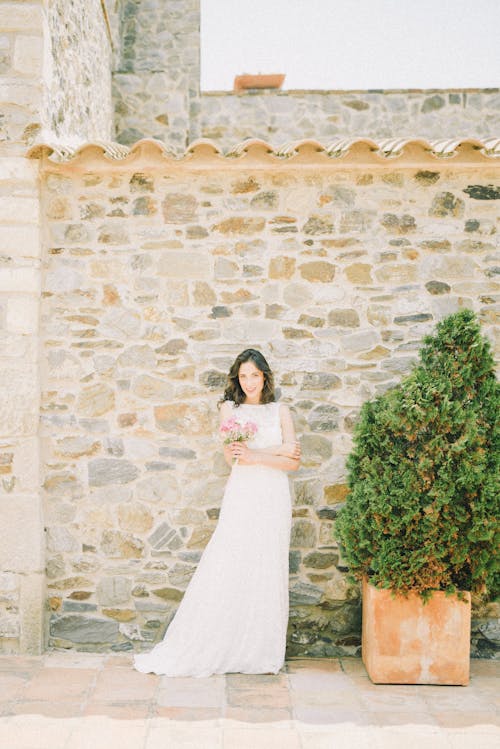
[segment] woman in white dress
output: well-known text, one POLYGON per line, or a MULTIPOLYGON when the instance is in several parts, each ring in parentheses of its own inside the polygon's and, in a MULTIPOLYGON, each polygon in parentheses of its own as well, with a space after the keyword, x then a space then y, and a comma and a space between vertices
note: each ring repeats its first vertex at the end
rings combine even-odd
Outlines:
POLYGON ((221 423, 232 416, 242 423, 253 421, 259 429, 249 442, 233 442, 224 446, 225 459, 232 468, 225 490, 218 523, 162 641, 150 653, 137 655, 133 664, 138 671, 173 676, 191 676, 200 677, 231 672, 250 673, 278 673, 284 664, 289 605, 288 592, 288 559, 291 524, 291 503, 287 472, 299 468, 300 450, 288 406, 275 402, 273 375, 263 355, 255 349, 246 349, 237 357, 230 370, 220 409, 221 423))

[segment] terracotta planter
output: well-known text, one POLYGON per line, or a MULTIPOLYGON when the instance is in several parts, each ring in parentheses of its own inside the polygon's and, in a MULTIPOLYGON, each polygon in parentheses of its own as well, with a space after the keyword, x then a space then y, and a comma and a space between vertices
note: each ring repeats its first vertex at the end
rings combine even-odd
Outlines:
POLYGON ((285 74, 259 74, 255 75, 247 74, 235 76, 234 83, 234 91, 240 91, 250 89, 280 89, 285 79, 285 74))
POLYGON ((393 596, 390 590, 376 588, 364 580, 363 587, 362 659, 373 683, 465 685, 469 682, 471 604, 470 593, 465 593, 466 600, 462 601, 455 596, 447 596, 442 592, 435 592, 425 605, 418 594, 412 592, 407 599, 400 595, 393 596))

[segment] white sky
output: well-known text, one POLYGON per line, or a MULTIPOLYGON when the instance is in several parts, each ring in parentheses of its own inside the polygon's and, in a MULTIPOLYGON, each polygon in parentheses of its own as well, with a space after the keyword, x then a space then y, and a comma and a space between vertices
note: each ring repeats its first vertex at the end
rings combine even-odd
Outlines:
POLYGON ((201 0, 201 90, 232 90, 235 75, 242 73, 287 73, 283 88, 292 89, 446 88, 461 87, 500 87, 500 0, 201 0))

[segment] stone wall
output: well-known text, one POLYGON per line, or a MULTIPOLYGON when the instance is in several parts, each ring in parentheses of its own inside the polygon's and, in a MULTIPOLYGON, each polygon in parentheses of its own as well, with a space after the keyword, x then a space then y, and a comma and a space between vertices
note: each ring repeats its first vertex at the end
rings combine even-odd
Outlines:
POLYGON ((225 151, 247 138, 261 138, 276 148, 286 143, 307 138, 316 139, 327 145, 337 138, 369 137, 375 140, 388 138, 421 137, 428 139, 445 139, 464 136, 482 138, 497 137, 500 132, 500 89, 486 90, 463 90, 452 91, 313 91, 251 92, 236 94, 229 92, 203 93, 200 100, 201 108, 199 119, 200 135, 211 139, 225 151))
POLYGON ((316 139, 327 145, 334 139, 366 137, 374 139, 420 137, 428 140, 473 137, 484 139, 497 137, 500 130, 500 89, 328 91, 252 91, 236 94, 229 92, 200 92, 200 15, 199 0, 170 0, 166 2, 135 0, 123 0, 114 7, 112 27, 120 45, 115 57, 113 88, 115 115, 115 140, 128 145, 146 137, 158 139, 181 154, 189 143, 200 137, 209 138, 226 152, 246 138, 261 138, 276 148, 286 143, 307 138, 316 139))
POLYGON ((42 616, 44 593, 44 552, 39 481, 38 443, 39 395, 38 318, 40 286, 40 236, 38 198, 37 164, 18 157, 2 157, 0 161, 0 355, 2 363, 0 369, 0 524, 2 528, 2 539, 0 545, 0 652, 39 652, 42 645, 42 616))
MULTIPOLYGON (((498 281, 498 165, 491 159, 445 161, 361 160, 348 165, 325 159, 318 165, 303 159, 282 162, 254 153, 238 159, 222 159, 199 148, 184 161, 170 160, 149 145, 114 164, 89 148, 67 164, 45 163, 43 186, 47 240, 42 300, 43 386, 41 428, 50 646, 102 651, 148 648, 162 637, 216 524, 227 472, 217 435, 217 404, 231 360, 247 345, 261 348, 275 369, 281 398, 291 405, 304 454, 301 469, 291 477, 294 499, 290 562, 290 617, 288 655, 359 653, 360 611, 358 588, 348 582, 334 535, 335 514, 346 496, 345 458, 350 449, 353 424, 363 401, 393 385, 413 365, 422 338, 442 317, 462 307, 474 308, 497 349, 498 281)), ((490 655, 488 618, 499 612, 493 603, 476 609, 473 652, 490 655)))
POLYGON ((121 143, 130 144, 143 137, 150 137, 162 140, 182 152, 189 142, 198 136, 199 90, 200 68, 199 54, 200 44, 200 21, 199 0, 170 0, 166 2, 144 2, 140 0, 126 0, 120 4, 119 35, 121 43, 113 79, 116 139, 121 143))
POLYGON ((68 145, 85 138, 110 137, 112 116, 110 86, 109 42, 106 36, 102 10, 99 0, 64 3, 60 0, 0 3, 0 355, 2 362, 0 377, 0 523, 3 530, 0 548, 0 652, 40 652, 44 646, 43 613, 45 594, 45 555, 39 475, 39 309, 41 282, 41 226, 38 164, 24 159, 25 149, 46 131, 51 140, 65 138, 68 145))
POLYGON ((43 61, 43 8, 41 2, 25 2, 19 3, 0 1, 0 155, 22 155, 27 147, 40 132, 43 89, 42 69, 43 61))
POLYGON ((22 154, 40 131, 43 90, 42 63, 43 55, 43 6, 41 2, 0 2, 0 359, 0 525, 2 532, 0 547, 0 652, 40 652, 42 645, 42 614, 44 602, 44 550, 39 490, 38 429, 39 407, 38 316, 40 287, 40 249, 39 188, 37 164, 26 160, 22 154))
POLYGON ((52 142, 60 142, 67 146, 93 140, 108 140, 112 137, 114 113, 111 95, 111 52, 110 33, 103 10, 102 0, 49 0, 47 11, 47 22, 45 70, 45 83, 46 89, 44 109, 45 131, 44 138, 52 142))

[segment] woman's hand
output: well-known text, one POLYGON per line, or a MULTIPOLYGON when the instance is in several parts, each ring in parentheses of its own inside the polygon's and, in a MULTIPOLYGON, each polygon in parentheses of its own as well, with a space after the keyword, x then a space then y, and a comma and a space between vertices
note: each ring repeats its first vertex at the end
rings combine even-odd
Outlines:
POLYGON ((299 441, 290 442, 284 443, 280 446, 278 454, 284 457, 290 458, 294 460, 299 460, 301 456, 301 447, 299 441))
POLYGON ((228 447, 233 460, 237 461, 239 465, 253 465, 257 463, 257 456, 255 452, 249 448, 245 442, 241 441, 235 441, 237 442, 230 443, 228 447))

